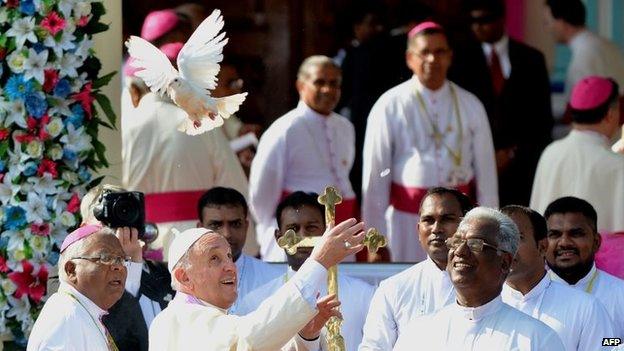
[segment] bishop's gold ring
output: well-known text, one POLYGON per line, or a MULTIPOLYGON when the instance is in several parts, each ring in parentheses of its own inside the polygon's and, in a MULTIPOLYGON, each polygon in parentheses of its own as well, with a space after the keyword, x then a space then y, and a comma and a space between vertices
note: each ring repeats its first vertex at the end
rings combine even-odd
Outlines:
POLYGON ((348 240, 347 242, 345 239, 344 244, 345 249, 349 250, 352 246, 352 245, 348 240))

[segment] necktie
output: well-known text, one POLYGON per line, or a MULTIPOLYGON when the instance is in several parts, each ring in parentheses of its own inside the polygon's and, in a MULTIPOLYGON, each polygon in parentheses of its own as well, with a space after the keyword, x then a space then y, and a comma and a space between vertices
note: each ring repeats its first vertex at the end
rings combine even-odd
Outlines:
POLYGON ((503 75, 499 57, 493 46, 492 48, 490 58, 490 71, 494 93, 499 96, 503 88, 505 79, 503 75))

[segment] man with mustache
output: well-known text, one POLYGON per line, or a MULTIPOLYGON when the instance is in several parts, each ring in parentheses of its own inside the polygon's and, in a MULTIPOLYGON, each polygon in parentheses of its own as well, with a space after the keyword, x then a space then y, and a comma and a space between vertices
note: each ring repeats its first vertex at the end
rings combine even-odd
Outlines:
POLYGON ((447 270, 456 292, 456 302, 428 315, 415 318, 412 322, 400 335, 393 350, 413 350, 416 346, 421 349, 430 351, 453 350, 470 351, 475 350, 524 350, 539 351, 544 350, 555 351, 564 350, 564 346, 556 333, 544 323, 525 314, 502 302, 500 294, 518 247, 520 235, 516 226, 510 218, 496 210, 484 207, 478 207, 468 212, 461 222, 456 233, 445 242, 449 248, 447 270))
POLYGON ((228 310, 230 314, 242 315, 238 307, 240 301, 250 292, 273 279, 282 276, 282 270, 277 267, 243 253, 243 248, 246 242, 249 222, 247 202, 242 194, 233 188, 216 187, 209 190, 202 195, 197 204, 199 219, 197 226, 212 230, 222 235, 230 244, 234 261, 238 272, 237 287, 237 293, 238 297, 232 306, 228 310))
MULTIPOLYGON (((278 228, 275 232, 275 240, 281 238, 287 230, 293 230, 298 234, 305 237, 321 236, 326 229, 324 217, 324 207, 317 202, 318 195, 314 193, 308 193, 297 191, 285 198, 278 206, 276 213, 278 228)), ((344 338, 347 351, 356 351, 362 339, 362 329, 374 289, 370 284, 343 274, 338 275, 338 296, 341 303, 341 311, 344 320, 341 326, 341 334, 344 338)), ((298 248, 294 255, 287 255, 289 268, 286 273, 249 293, 242 302, 242 313, 253 311, 266 299, 273 294, 296 274, 311 254, 312 248, 298 248)), ((318 345, 312 349, 328 350, 326 342, 326 328, 321 331, 318 345)), ((326 285, 320 290, 323 295, 326 291, 326 285)))
POLYGON ((454 301, 454 290, 446 270, 448 249, 444 241, 454 234, 463 215, 473 207, 469 197, 454 189, 438 187, 429 190, 420 207, 420 217, 418 226, 420 246, 427 252, 427 259, 396 275, 381 282, 373 297, 364 328, 364 335, 360 350, 376 350, 380 351, 392 349, 398 337, 413 318, 433 312, 454 301))
POLYGON ((548 246, 546 252, 546 261, 550 269, 550 275, 553 281, 557 281, 592 295, 604 305, 612 320, 614 327, 615 337, 624 337, 624 281, 597 268, 594 261, 594 257, 601 244, 601 238, 597 230, 597 213, 591 204, 585 200, 569 196, 557 199, 548 205, 544 214, 547 222, 548 232, 547 236, 548 246))
POLYGON ((100 319, 123 296, 127 270, 125 264, 131 260, 126 256, 119 241, 111 229, 97 225, 86 225, 67 235, 61 247, 58 268, 60 283, 59 289, 46 302, 34 325, 28 341, 27 351, 59 350, 76 351, 80 350, 113 351, 118 349, 112 337, 100 319))
POLYGON ((590 295, 553 281, 544 266, 544 257, 548 243, 546 239, 547 229, 546 221, 539 213, 526 207, 514 205, 504 206, 501 211, 509 216, 518 226, 520 233, 520 242, 518 251, 513 261, 510 273, 503 288, 502 295, 503 302, 543 322, 553 329, 560 337, 568 351, 595 350, 603 350, 602 339, 609 335, 613 335, 613 327, 610 317, 600 302, 590 295))

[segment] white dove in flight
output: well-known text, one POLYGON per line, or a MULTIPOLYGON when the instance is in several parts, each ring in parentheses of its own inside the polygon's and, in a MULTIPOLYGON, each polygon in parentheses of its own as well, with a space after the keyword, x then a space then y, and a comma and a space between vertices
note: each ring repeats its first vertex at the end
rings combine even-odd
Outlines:
POLYGON ((134 74, 143 79, 153 92, 157 92, 162 95, 166 92, 173 101, 188 114, 188 118, 178 126, 178 130, 182 131, 189 135, 197 135, 222 125, 224 118, 228 118, 237 111, 247 96, 247 92, 220 98, 210 97, 210 91, 217 87, 217 75, 220 69, 219 62, 223 60, 222 50, 228 41, 224 33, 220 33, 224 25, 220 11, 216 9, 198 27, 181 49, 177 59, 178 73, 164 53, 147 41, 139 37, 131 36, 126 43, 130 56, 134 58, 133 66, 141 69, 134 74))

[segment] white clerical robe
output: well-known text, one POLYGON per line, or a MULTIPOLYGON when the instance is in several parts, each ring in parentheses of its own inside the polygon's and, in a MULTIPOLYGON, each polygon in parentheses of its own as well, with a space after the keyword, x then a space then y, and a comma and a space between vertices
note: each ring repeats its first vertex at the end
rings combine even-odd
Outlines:
POLYGON ((552 280, 564 284, 568 285, 576 289, 584 291, 595 297, 605 308, 612 320, 615 335, 603 337, 617 337, 624 338, 624 280, 620 279, 601 270, 596 268, 595 263, 589 273, 574 285, 570 285, 552 271, 549 271, 552 280))
POLYGON ((502 351, 561 351, 566 350, 557 334, 549 327, 542 322, 519 311, 502 302, 500 296, 479 307, 464 307, 454 303, 432 314, 416 318, 399 337, 393 350, 415 350, 416 348, 429 351, 487 351, 491 350, 502 351))
POLYGON ((348 176, 355 158, 355 135, 353 125, 345 118, 335 113, 325 116, 319 114, 300 101, 297 107, 275 121, 261 137, 250 171, 250 210, 255 217, 257 225, 257 238, 262 259, 266 261, 285 261, 285 253, 277 244, 274 238, 274 231, 276 227, 275 211, 282 198, 289 193, 300 191, 322 193, 326 186, 335 186, 345 200, 355 201, 355 196, 348 176))
POLYGON ((36 320, 32 331, 28 340, 27 351, 61 350, 68 351, 109 351, 106 334, 107 332, 100 319, 107 313, 68 283, 61 282, 58 291, 47 300, 41 312, 36 320))
POLYGON ((416 317, 431 313, 455 301, 454 288, 446 271, 438 268, 429 257, 424 261, 419 263, 404 271, 381 282, 372 299, 364 327, 364 335, 359 350, 364 351, 375 350, 380 351, 391 350, 400 334, 402 334, 406 326, 416 317))
MULTIPOLYGON (((339 274, 338 281, 338 297, 341 303, 340 309, 343 316, 344 320, 341 326, 341 334, 344 338, 347 351, 356 351, 362 339, 362 330, 366 317, 370 302, 374 292, 374 288, 364 281, 344 275, 339 274)), ((241 304, 242 312, 248 313, 258 308, 264 300, 271 296, 296 273, 289 268, 288 272, 253 291, 246 296, 241 304)), ((328 350, 325 336, 328 331, 324 327, 321 334, 320 345, 315 349, 328 350)), ((321 289, 321 297, 327 294, 326 282, 321 289)))
POLYGON ((238 281, 237 292, 238 294, 237 299, 233 305, 228 310, 228 314, 243 315, 252 311, 250 311, 241 313, 238 306, 245 296, 259 287, 274 279, 282 276, 282 270, 279 266, 275 266, 244 254, 242 254, 235 263, 237 267, 237 275, 238 281))
MULTIPOLYGON (((160 235, 153 247, 162 247, 165 261, 169 242, 172 238, 171 227, 181 231, 195 227, 198 220, 196 206, 202 192, 216 186, 232 187, 247 197, 248 191, 248 183, 238 159, 229 146, 229 142, 219 128, 197 136, 189 136, 177 130, 178 124, 186 118, 186 113, 175 105, 153 93, 147 93, 136 108, 124 103, 121 120, 122 144, 122 183, 125 188, 132 191, 140 191, 146 193, 146 207, 147 219, 158 223, 160 235), (155 201, 155 206, 161 206, 165 219, 150 219, 150 206, 155 201), (178 208, 172 210, 169 206, 183 207, 182 214, 178 208)), ((251 224, 244 252, 255 254, 253 248, 255 241, 253 222, 251 224)))
POLYGON ((446 82, 438 91, 432 91, 424 87, 415 76, 411 79, 387 91, 374 105, 369 115, 363 154, 362 217, 369 227, 374 227, 387 234, 389 241, 389 247, 393 261, 420 261, 427 258, 418 241, 417 223, 420 201, 427 189, 436 186, 447 186, 458 187, 467 192, 476 185, 476 199, 483 206, 498 207, 498 192, 493 143, 488 120, 484 107, 475 96, 451 82, 446 82), (434 128, 441 134, 439 142, 434 137, 434 128), (422 103, 415 91, 421 92, 422 103), (460 164, 454 163, 455 155, 460 164))
POLYGON ((264 350, 269 351, 278 350, 288 343, 316 314, 316 297, 320 288, 327 277, 327 270, 316 261, 309 259, 292 279, 261 304, 258 309, 244 316, 228 315, 225 310, 211 305, 192 296, 179 292, 171 303, 154 320, 149 331, 149 351, 205 350, 224 351, 264 350))
POLYGON ((596 132, 572 130, 566 137, 550 144, 541 155, 536 171, 531 198, 530 207, 542 213, 551 202, 563 196, 575 196, 586 200, 594 207, 598 214, 598 230, 608 232, 624 231, 624 185, 624 155, 617 154, 611 151, 609 142, 605 136, 596 132))
POLYGON ((606 350, 602 346, 602 339, 608 335, 614 335, 612 322, 607 312, 600 302, 588 294, 557 282, 552 282, 549 274, 545 274, 542 280, 530 291, 525 295, 506 284, 504 286, 501 294, 503 302, 534 318, 538 319, 553 329, 559 336, 567 351, 577 351, 606 350))

